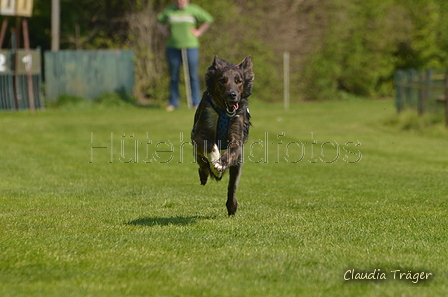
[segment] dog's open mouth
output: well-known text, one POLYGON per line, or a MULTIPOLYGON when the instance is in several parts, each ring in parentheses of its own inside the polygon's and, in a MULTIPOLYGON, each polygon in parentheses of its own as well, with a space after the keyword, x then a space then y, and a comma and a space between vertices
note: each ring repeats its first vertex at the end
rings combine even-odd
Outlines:
POLYGON ((234 116, 239 107, 239 106, 237 102, 234 104, 229 104, 228 102, 224 102, 226 103, 226 112, 228 116, 234 116))

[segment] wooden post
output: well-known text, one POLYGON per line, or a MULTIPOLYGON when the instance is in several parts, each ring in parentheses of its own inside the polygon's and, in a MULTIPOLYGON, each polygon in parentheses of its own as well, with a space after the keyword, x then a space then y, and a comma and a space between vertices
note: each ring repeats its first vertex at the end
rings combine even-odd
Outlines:
POLYGON ((284 72, 284 107, 285 111, 289 111, 290 99, 290 72, 289 68, 290 64, 290 57, 289 52, 285 51, 283 56, 284 72))
POLYGON ((33 115, 35 111, 34 94, 33 89, 32 72, 31 74, 32 68, 32 58, 30 52, 29 32, 28 27, 28 22, 26 18, 24 18, 23 21, 23 29, 24 45, 26 56, 25 66, 27 74, 28 95, 30 111, 33 115))
POLYGON ((4 40, 6 31, 8 24, 8 19, 6 18, 4 18, 2 22, 2 25, 0 33, 0 49, 2 49, 2 47, 4 40))
POLYGON ((58 51, 60 47, 60 0, 52 0, 51 3, 52 3, 51 10, 51 50, 54 51, 58 51))
POLYGON ((190 76, 189 71, 188 60, 187 49, 183 49, 181 50, 182 54, 182 58, 184 74, 185 83, 187 102, 188 108, 191 109, 193 108, 192 102, 192 98, 190 80, 190 76))

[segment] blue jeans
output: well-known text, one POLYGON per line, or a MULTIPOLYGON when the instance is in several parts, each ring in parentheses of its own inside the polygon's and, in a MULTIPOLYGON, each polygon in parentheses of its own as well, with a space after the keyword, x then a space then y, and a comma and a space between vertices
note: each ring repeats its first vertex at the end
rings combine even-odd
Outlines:
MULTIPOLYGON (((178 49, 167 47, 166 54, 169 66, 170 77, 169 92, 170 90, 169 99, 169 104, 177 108, 179 104, 179 87, 180 67, 182 64, 182 54, 180 49, 178 49)), ((188 65, 189 71, 191 92, 192 98, 192 103, 194 106, 199 104, 200 100, 200 85, 198 75, 199 53, 199 48, 186 48, 187 53, 188 65)))

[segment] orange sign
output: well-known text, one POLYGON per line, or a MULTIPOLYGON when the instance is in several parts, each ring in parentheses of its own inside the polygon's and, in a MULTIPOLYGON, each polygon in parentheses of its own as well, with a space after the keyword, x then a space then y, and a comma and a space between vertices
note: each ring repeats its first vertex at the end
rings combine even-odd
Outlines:
POLYGON ((32 16, 33 4, 33 0, 0 0, 0 15, 15 16, 31 17, 32 16))

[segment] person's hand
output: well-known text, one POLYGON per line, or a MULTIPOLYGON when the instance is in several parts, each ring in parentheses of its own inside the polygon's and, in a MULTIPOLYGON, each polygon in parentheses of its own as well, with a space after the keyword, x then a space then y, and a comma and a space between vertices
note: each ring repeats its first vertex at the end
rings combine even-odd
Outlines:
POLYGON ((200 37, 203 33, 200 29, 195 28, 191 28, 190 30, 192 34, 196 37, 200 37))
POLYGON ((210 24, 208 23, 204 23, 198 28, 193 28, 195 27, 190 28, 190 32, 197 38, 201 36, 207 31, 210 26, 210 24))
POLYGON ((171 31, 165 26, 162 24, 158 23, 157 26, 160 31, 165 37, 169 37, 171 35, 171 31))

